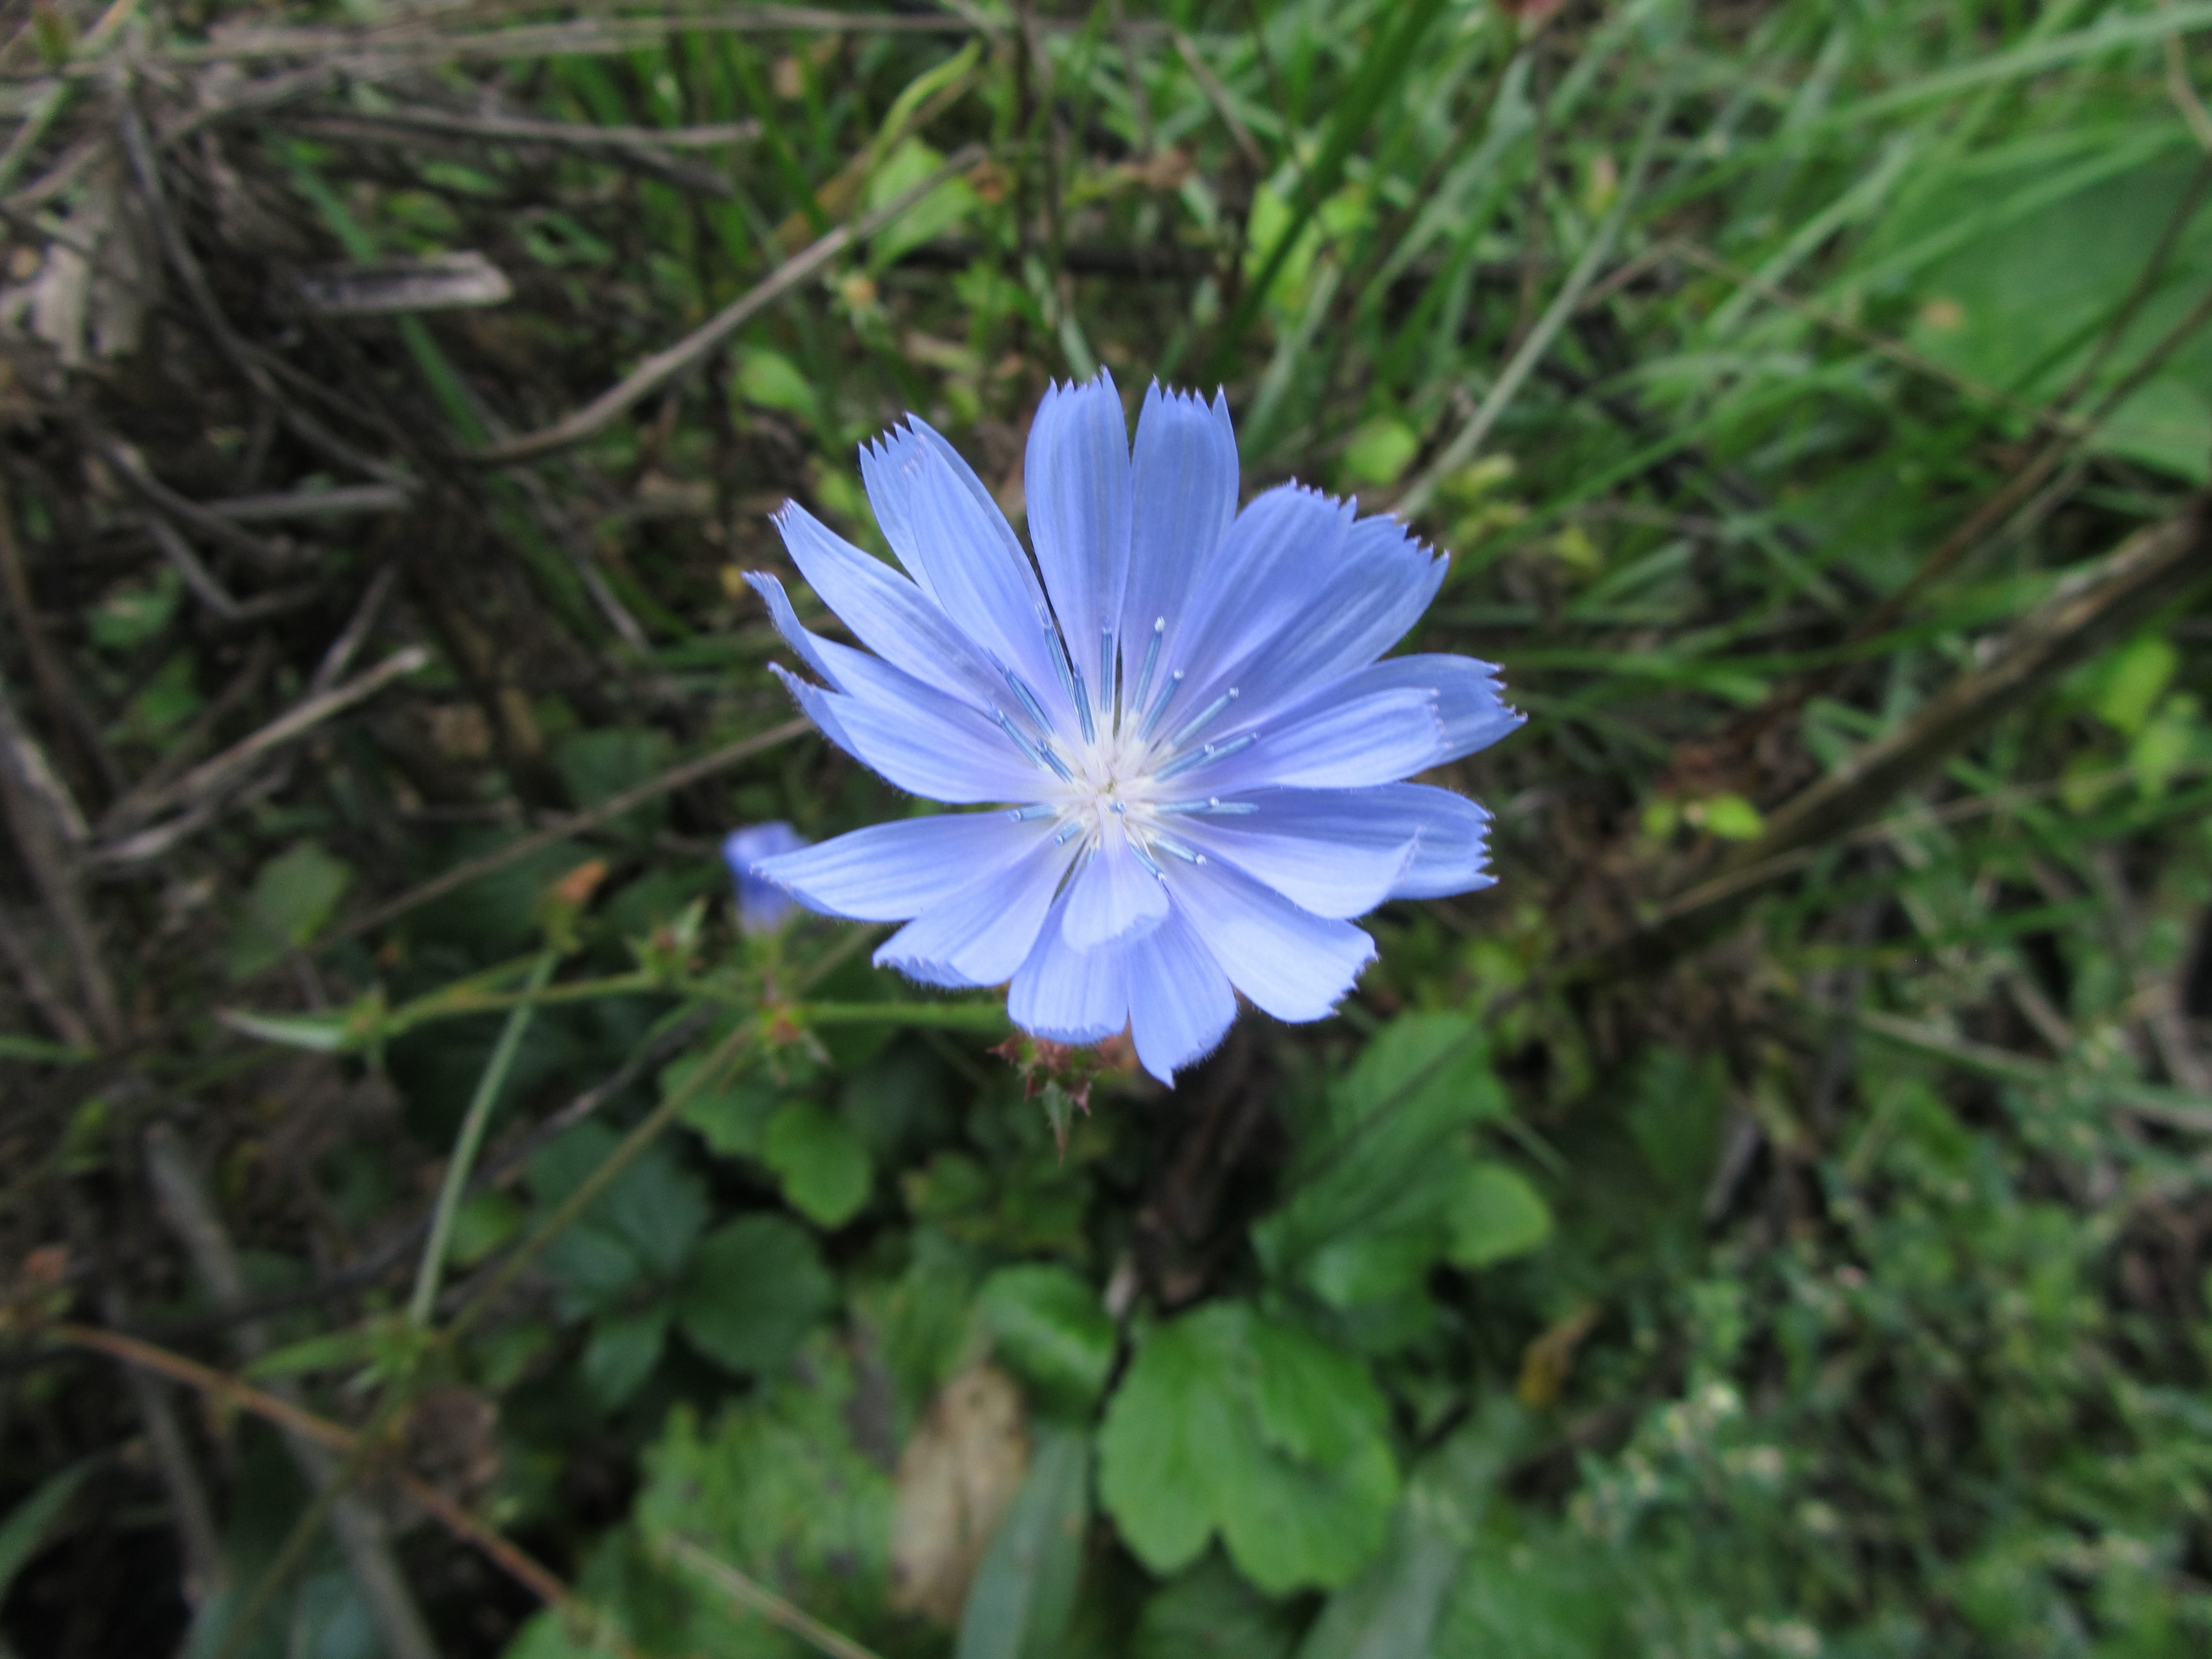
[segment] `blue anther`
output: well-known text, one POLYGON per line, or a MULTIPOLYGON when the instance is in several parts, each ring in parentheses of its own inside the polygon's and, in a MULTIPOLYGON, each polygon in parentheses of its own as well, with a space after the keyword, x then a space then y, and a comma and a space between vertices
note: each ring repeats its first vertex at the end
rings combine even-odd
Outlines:
POLYGON ((1158 698, 1146 716, 1139 732, 1139 741, 1149 742, 1184 678, 1184 671, 1177 670, 1173 672, 1162 690, 1158 698))
POLYGON ((1258 732, 1248 732, 1218 745, 1207 744, 1172 762, 1154 775, 1155 781, 1163 781, 1199 766, 1225 758, 1245 749, 1258 740, 1258 732))
POLYGON ((1153 844, 1162 851, 1195 866, 1203 866, 1206 861, 1205 856, 1174 838, 1156 834, 1152 838, 1153 844))
POLYGON ((1034 693, 1019 675, 1011 669, 1003 670, 1006 679, 1041 733, 1048 735, 1053 728, 1034 693))
POLYGON ((1140 709, 1149 691, 1161 649, 1165 624, 1164 616, 1156 619, 1133 694, 1129 700, 1127 706, 1132 712, 1140 709))
POLYGON ((1179 748, 1237 698, 1239 692, 1232 687, 1188 722, 1170 741, 1170 748, 1179 748))

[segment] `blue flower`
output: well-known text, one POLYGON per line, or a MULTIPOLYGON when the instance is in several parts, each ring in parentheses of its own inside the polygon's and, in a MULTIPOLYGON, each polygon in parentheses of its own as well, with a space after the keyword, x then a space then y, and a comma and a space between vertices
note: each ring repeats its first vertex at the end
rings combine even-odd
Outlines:
POLYGON ((740 930, 750 935, 765 934, 783 927, 797 908, 783 887, 757 872, 761 861, 802 849, 810 844, 787 822, 774 821, 738 829, 725 838, 721 850, 736 886, 740 930))
POLYGON ((1024 477, 1034 566, 984 486, 943 436, 914 416, 861 452, 863 480, 903 576, 789 503, 775 520, 799 572, 866 651, 809 633, 773 576, 749 578, 818 684, 775 670, 830 739, 901 788, 935 802, 997 809, 884 823, 757 866, 815 911, 905 924, 874 958, 934 987, 1009 985, 1009 1016, 1033 1035, 1080 1044, 1130 1030, 1140 1062, 1164 1082, 1217 1046, 1236 1015, 1236 993, 1288 1022, 1325 1018, 1374 956, 1373 940, 1349 921, 1392 897, 1435 896, 1486 886, 1484 809, 1452 792, 1401 781, 1488 744, 1518 724, 1488 665, 1452 654, 1382 658, 1422 616, 1446 569, 1397 522, 1292 483, 1268 490, 1238 512, 1238 459, 1225 401, 1149 390, 1131 447, 1120 395, 1106 374, 1047 393, 1030 431, 1024 477))

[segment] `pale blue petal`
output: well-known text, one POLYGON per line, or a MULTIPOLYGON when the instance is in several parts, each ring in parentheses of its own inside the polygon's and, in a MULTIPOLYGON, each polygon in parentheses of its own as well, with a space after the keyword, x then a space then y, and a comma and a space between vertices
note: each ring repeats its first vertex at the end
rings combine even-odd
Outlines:
POLYGON ((1235 1018, 1237 1006, 1229 977, 1184 918, 1172 913, 1166 921, 1140 939, 1112 949, 1122 953, 1132 1036, 1140 1064, 1164 1084, 1172 1085, 1176 1073, 1203 1058, 1218 1046, 1235 1018))
POLYGON ((1066 868, 1069 853, 1047 840, 1013 863, 965 884, 910 922, 876 950, 875 964, 893 967, 923 983, 948 988, 994 985, 1009 980, 1030 955, 1066 868))
POLYGON ((839 718, 838 706, 850 702, 850 698, 842 697, 807 683, 775 662, 768 665, 770 672, 782 684, 803 711, 836 746, 866 764, 839 718))
POLYGON ((1109 374, 1103 369, 1088 384, 1049 386, 1033 418, 1026 449, 1024 483, 1028 526, 1046 589, 1070 650, 1094 697, 1101 696, 1101 649, 1103 630, 1118 626, 1130 554, 1132 485, 1129 439, 1121 398, 1109 374))
POLYGON ((1401 690, 1425 690, 1436 694, 1440 729, 1436 752, 1418 769, 1439 765, 1486 747, 1524 723, 1526 715, 1504 702, 1493 665, 1462 656, 1431 653, 1391 659, 1372 665, 1337 682, 1326 695, 1360 696, 1401 690))
POLYGON ((1110 822, 1094 854, 1082 865, 1071 885, 1063 926, 1067 945, 1079 951, 1091 951, 1157 927, 1167 913, 1170 902, 1158 876, 1146 869, 1131 851, 1121 823, 1110 822))
POLYGON ((1418 821, 1421 826, 1413 859, 1391 895, 1393 898, 1436 897, 1475 890, 1495 884, 1495 878, 1488 873, 1486 842, 1490 814, 1477 803, 1449 791, 1417 784, 1400 783, 1367 793, 1376 798, 1370 810, 1377 821, 1418 821))
POLYGON ((1127 948, 1119 945, 1080 951, 1066 944, 1062 926, 1069 896, 1063 892, 1048 915, 1030 956, 1014 975, 1009 990, 1008 1015, 1017 1025, 1034 1036, 1065 1043, 1095 1043, 1118 1034, 1129 1022, 1126 979, 1127 948))
POLYGON ((1000 668, 1012 668, 1024 678, 1048 712, 1073 729, 1073 712, 1062 694, 1046 642, 1048 610, 1030 562, 988 489, 947 441, 916 416, 903 428, 894 428, 862 453, 863 475, 881 527, 901 562, 948 619, 1000 668))
POLYGON ((1156 621, 1166 621, 1163 657, 1195 639, 1190 597, 1201 574, 1221 559, 1221 544, 1236 516, 1240 480, 1238 457, 1225 398, 1218 393, 1211 407, 1195 395, 1164 391, 1156 381, 1148 390, 1138 422, 1133 465, 1134 492, 1129 571, 1121 624, 1124 685, 1135 687, 1156 621))
POLYGON ((782 638, 818 676, 834 690, 846 689, 832 662, 834 655, 843 647, 812 634, 801 624, 780 580, 768 573, 749 572, 744 579, 765 604, 773 623, 782 638))
MULTIPOLYGON (((1352 788, 1397 781, 1432 763, 1443 733, 1434 692, 1423 689, 1395 689, 1312 701, 1298 710, 1259 725, 1260 741, 1171 781, 1172 787, 1198 797, 1266 787, 1352 788)), ((1228 730, 1218 743, 1231 740, 1228 730)))
POLYGON ((892 821, 857 830, 817 845, 755 860, 754 870, 817 912, 857 921, 910 921, 986 875, 1002 872, 1052 834, 1051 820, 1017 821, 1003 810, 892 821))
MULTIPOLYGON (((773 520, 795 565, 813 591, 870 650, 923 683, 975 702, 1003 699, 1006 690, 984 656, 918 586, 876 558, 836 535, 793 501, 773 520)), ((780 614, 777 626, 791 638, 780 614)))
POLYGON ((1192 815, 1176 819, 1172 831, 1194 847, 1234 864, 1316 914, 1352 917, 1388 897, 1433 897, 1489 887, 1486 845, 1490 815, 1475 802, 1449 791, 1425 785, 1393 783, 1370 788, 1266 790, 1237 796, 1233 804, 1254 806, 1249 815, 1192 815), (1389 870, 1396 874, 1364 904, 1357 903, 1389 870))
POLYGON ((1211 861, 1204 866, 1177 865, 1167 872, 1174 904, 1238 990, 1264 1011, 1285 1022, 1308 1022, 1328 1016, 1375 953, 1371 938, 1346 921, 1314 916, 1250 877, 1211 861))
POLYGON ((1299 582, 1299 605, 1291 615, 1279 617, 1268 636, 1249 641, 1240 658, 1206 663, 1205 675, 1194 672, 1183 692, 1197 708, 1232 684, 1239 690, 1239 707, 1246 719, 1261 718, 1306 698, 1317 689, 1367 665, 1400 641, 1425 611, 1443 580, 1448 562, 1426 551, 1394 519, 1374 517, 1347 524, 1325 570, 1284 575, 1278 580, 1299 582))
POLYGON ((1255 810, 1238 815, 1193 815, 1176 819, 1171 833, 1210 858, 1227 862, 1317 915, 1344 920, 1367 913, 1396 891, 1413 865, 1424 825, 1404 813, 1376 812, 1373 790, 1276 789, 1241 795, 1237 803, 1255 810))
MULTIPOLYGON (((921 686, 900 674, 896 695, 838 695, 808 686, 772 665, 805 709, 842 747, 899 787, 927 799, 957 805, 1034 800, 1049 780, 1017 751, 1000 727, 966 705, 921 686)), ((865 663, 875 676, 896 676, 898 672, 856 652, 846 670, 865 663)))
POLYGON ((1346 504, 1298 485, 1285 484, 1261 493, 1237 514, 1208 561, 1198 568, 1181 612, 1167 610, 1167 638, 1161 668, 1186 672, 1185 707, 1200 707, 1194 694, 1220 680, 1220 671, 1243 663, 1255 648, 1275 639, 1284 629, 1308 624, 1314 615, 1309 601, 1341 565, 1340 551, 1353 522, 1353 510, 1346 504))
POLYGON ((995 506, 976 501, 934 449, 923 448, 915 465, 910 503, 917 538, 926 550, 933 595, 955 623, 1000 666, 1018 672, 1066 734, 1074 732, 1073 711, 1066 701, 1048 646, 1049 616, 1034 573, 1027 562, 995 544, 994 531, 1006 528, 995 506))

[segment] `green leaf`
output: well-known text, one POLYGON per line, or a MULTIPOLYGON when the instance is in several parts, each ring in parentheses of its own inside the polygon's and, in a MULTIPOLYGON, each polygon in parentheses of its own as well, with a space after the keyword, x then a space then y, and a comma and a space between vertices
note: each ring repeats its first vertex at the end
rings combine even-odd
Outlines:
POLYGON ((1395 483, 1420 450, 1420 438, 1418 432, 1397 416, 1383 415, 1367 421, 1354 434, 1342 457, 1344 474, 1355 483, 1381 486, 1395 483))
POLYGON ((991 1541, 968 1593, 959 1632, 955 1659, 1057 1659, 1065 1651, 1064 1637, 1074 1602, 1089 1511, 1089 1437, 1060 1428, 1045 1431, 1037 1440, 1028 1474, 991 1541))
POLYGON ((672 1314, 665 1304, 637 1313, 602 1318, 595 1324, 581 1359, 582 1375, 594 1395, 607 1407, 617 1407, 627 1401, 646 1381, 662 1352, 672 1314))
MULTIPOLYGON (((768 1121, 776 1109, 778 1095, 770 1081, 756 1075, 740 1075, 725 1079, 718 1087, 704 1091, 688 1100, 679 1112, 679 1120, 701 1135, 712 1152, 722 1157, 756 1157, 760 1154, 768 1121)), ((684 1085, 701 1060, 694 1055, 670 1064, 660 1073, 661 1091, 664 1097, 684 1085)))
POLYGON ((739 1218, 710 1233, 691 1256, 677 1302, 681 1330, 692 1344, 732 1371, 767 1372, 784 1366, 808 1331, 829 1312, 835 1301, 836 1285, 811 1235, 781 1215, 757 1214, 739 1218))
POLYGON ((319 1371, 355 1368, 369 1361, 378 1351, 379 1334, 364 1326, 321 1334, 266 1352, 246 1366, 241 1374, 252 1379, 299 1376, 319 1371))
MULTIPOLYGON (((704 1180, 682 1165, 673 1147, 662 1141, 647 1148, 548 1248, 544 1260, 548 1273, 562 1285, 568 1313, 609 1313, 628 1302, 635 1286, 645 1282, 672 1287, 709 1209, 704 1180)), ((586 1121, 540 1149, 530 1164, 529 1181, 534 1195, 542 1206, 557 1204, 577 1188, 611 1154, 619 1138, 612 1127, 586 1121)))
POLYGON ((1033 1385, 1048 1402, 1085 1408, 1102 1392, 1112 1367, 1116 1335, 1097 1290, 1067 1268, 1048 1264, 1024 1264, 1001 1268, 985 1281, 977 1306, 998 1356, 1033 1385))
MULTIPOLYGON (((667 764, 668 735, 653 728, 583 731, 566 738, 555 748, 551 759, 567 789, 572 805, 580 809, 592 807, 659 775, 667 764)), ((628 835, 644 837, 665 827, 669 808, 665 796, 636 806, 613 821, 628 835)))
POLYGON ((303 841, 262 867, 257 878, 243 918, 230 945, 225 966, 233 980, 247 979, 291 949, 307 944, 325 927, 355 877, 352 867, 311 841, 303 841))
POLYGON ((1237 1574, 1218 1553, 1210 1555, 1152 1596, 1144 1607, 1131 1648, 1131 1659, 1288 1659, 1296 1639, 1298 1620, 1292 1610, 1269 1601, 1237 1574))
MULTIPOLYGON (((645 1483, 635 1505, 635 1523, 647 1541, 678 1534, 790 1598, 826 1625, 872 1645, 889 1601, 894 1490, 891 1474, 854 1443, 856 1387, 850 1362, 838 1345, 817 1334, 791 1368, 720 1413, 710 1430, 703 1430, 690 1406, 673 1409, 659 1442, 644 1453, 645 1483)), ((726 1656, 797 1656, 797 1646, 768 1633, 757 1614, 701 1595, 686 1631, 654 1644, 655 1653, 726 1656)))
POLYGON ((2114 651, 2103 668, 2093 705, 2095 714, 2122 733, 2131 737, 2141 731, 2180 665, 2179 653, 2168 641, 2154 634, 2144 634, 2114 651))
POLYGON ((47 1478, 0 1523, 0 1599, 3 1599, 16 1576, 39 1552, 52 1525, 85 1480, 94 1472, 101 1460, 96 1456, 78 1462, 47 1478))
MULTIPOLYGON (((1295 1279, 1333 1307, 1346 1310, 1405 1298, 1418 1292, 1426 1271, 1446 1253, 1450 1216, 1463 1193, 1472 1163, 1465 1129, 1504 1114, 1507 1103, 1479 1030, 1469 1018, 1453 1012, 1402 1015, 1376 1036, 1328 1094, 1325 1116, 1309 1130, 1280 1207, 1253 1230, 1255 1249, 1270 1273, 1295 1279)), ((1403 1337, 1416 1327, 1392 1321, 1387 1328, 1403 1337)))
POLYGON ((473 1266, 516 1234, 526 1218, 523 1206, 509 1194, 495 1188, 479 1192, 463 1200, 455 1212, 448 1253, 454 1262, 464 1267, 473 1266))
POLYGON ((763 1141, 762 1157, 779 1179, 786 1202, 824 1228, 838 1227, 855 1215, 866 1201, 872 1182, 872 1164, 864 1144, 837 1116, 817 1103, 803 1100, 787 1103, 768 1123, 763 1141))
POLYGON ((732 386, 744 401, 755 406, 789 413, 811 423, 820 412, 817 390, 789 357, 769 348, 747 348, 739 357, 732 386))
POLYGON ((1547 1242, 1553 1230, 1553 1217, 1544 1200, 1518 1171, 1502 1163, 1485 1162, 1473 1165, 1465 1194, 1452 1214, 1449 1258, 1456 1267, 1476 1268, 1532 1252, 1547 1242))
POLYGON ((1158 1328, 1146 1340, 1109 1407, 1100 1437, 1101 1497, 1135 1554, 1156 1572, 1171 1572, 1194 1561, 1217 1531, 1240 1571, 1269 1593, 1345 1583, 1379 1547, 1399 1480, 1384 1432, 1385 1407, 1360 1361, 1300 1328, 1268 1317, 1238 1302, 1218 1302, 1158 1328))

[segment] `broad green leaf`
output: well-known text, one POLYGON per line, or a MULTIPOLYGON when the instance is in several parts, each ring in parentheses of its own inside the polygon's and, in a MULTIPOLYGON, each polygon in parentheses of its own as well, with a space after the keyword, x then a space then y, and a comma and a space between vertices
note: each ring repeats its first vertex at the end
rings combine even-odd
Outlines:
POLYGON ((1347 1581, 1378 1548, 1398 1487, 1396 1468, 1384 1434, 1384 1405, 1361 1362, 1308 1333, 1236 1302, 1218 1302, 1161 1327, 1146 1339, 1109 1407, 1100 1437, 1101 1497, 1132 1548, 1155 1572, 1171 1572, 1194 1561, 1217 1530, 1241 1571, 1272 1594, 1313 1584, 1329 1589, 1347 1581))
MULTIPOLYGON (((653 778, 666 766, 670 742, 665 733, 652 728, 612 728, 578 732, 565 738, 554 749, 552 759, 574 807, 592 807, 653 778)), ((632 836, 647 836, 665 825, 668 806, 665 796, 631 809, 614 822, 632 836)))
POLYGON ((626 1402, 645 1382, 661 1355, 672 1315, 668 1306, 659 1304, 639 1313, 605 1316, 595 1322, 582 1357, 582 1375, 596 1396, 606 1406, 616 1407, 626 1402))
MULTIPOLYGON (((879 271, 908 250, 950 233, 975 210, 980 202, 974 186, 964 178, 955 178, 935 189, 870 239, 868 256, 871 270, 879 271)), ((905 191, 924 182, 943 162, 944 156, 916 138, 902 143, 870 177, 866 191, 866 204, 871 210, 886 205, 905 191)))
MULTIPOLYGON (((755 1157, 760 1154, 767 1124, 779 1103, 777 1091, 765 1078, 739 1074, 691 1097, 679 1111, 680 1121, 701 1135, 711 1151, 720 1157, 755 1157)), ((659 1074, 663 1097, 683 1086, 701 1060, 695 1055, 670 1064, 659 1074)))
POLYGON ((1157 1592, 1146 1602, 1130 1650, 1131 1659, 1287 1659, 1295 1643, 1299 1622, 1295 1611, 1266 1599, 1215 1552, 1157 1592))
POLYGON ((801 1213, 825 1228, 836 1228, 853 1218, 866 1201, 872 1182, 872 1162, 860 1139, 834 1114, 813 1101, 788 1102, 769 1120, 763 1135, 762 1157, 778 1176, 785 1200, 801 1213))
POLYGON ((1474 1164, 1465 1194, 1451 1216, 1449 1260, 1461 1267, 1477 1268, 1534 1251, 1548 1240, 1553 1226, 1549 1206, 1522 1175, 1509 1165, 1493 1161, 1474 1164))
POLYGON ((1103 1389, 1113 1364, 1116 1335, 1097 1290, 1065 1267, 1027 1263, 1000 1269, 983 1285, 977 1305, 999 1357, 1036 1388, 1048 1401, 1079 1408, 1087 1406, 1103 1389))
POLYGON ((309 943, 327 923, 354 877, 353 867, 311 841, 302 841, 261 868, 249 896, 246 911, 230 945, 226 966, 233 980, 247 979, 290 949, 309 943))
POLYGON ((1470 1018, 1454 1012, 1402 1015, 1371 1040, 1349 1072, 1330 1089, 1326 1118, 1309 1128, 1279 1208, 1254 1228, 1254 1244, 1269 1273, 1294 1278, 1332 1306, 1346 1310, 1411 1296, 1447 1248, 1449 1219, 1473 1166, 1466 1132, 1474 1125, 1503 1115, 1507 1105, 1480 1032, 1470 1018))
POLYGON ((678 1321, 684 1337, 717 1362, 732 1370, 762 1372, 776 1370, 787 1362, 808 1331, 827 1314, 835 1301, 836 1286, 810 1234, 781 1215, 757 1214, 741 1218, 708 1234, 690 1257, 678 1297, 678 1321))
POLYGON ((1028 1474, 994 1537, 968 1592, 956 1649, 957 1659, 1059 1659, 1079 1575, 1089 1507, 1089 1436, 1061 1428, 1044 1431, 1035 1447, 1028 1474))

